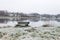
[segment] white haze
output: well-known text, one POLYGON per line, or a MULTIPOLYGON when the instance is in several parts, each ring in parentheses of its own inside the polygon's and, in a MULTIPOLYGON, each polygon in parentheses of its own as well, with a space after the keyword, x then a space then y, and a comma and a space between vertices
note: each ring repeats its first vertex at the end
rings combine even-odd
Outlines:
POLYGON ((13 12, 22 12, 27 13, 36 12, 42 14, 60 14, 60 0, 0 0, 0 10, 5 10, 13 12))

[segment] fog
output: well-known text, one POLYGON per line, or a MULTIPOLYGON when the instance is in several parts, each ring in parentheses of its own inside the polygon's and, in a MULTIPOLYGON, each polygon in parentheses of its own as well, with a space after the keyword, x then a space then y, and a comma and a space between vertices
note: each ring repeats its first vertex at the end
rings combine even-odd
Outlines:
POLYGON ((42 14, 55 14, 53 15, 58 14, 60 14, 60 0, 0 0, 0 10, 8 10, 10 12, 23 12, 28 14, 29 13, 36 12, 42 14))

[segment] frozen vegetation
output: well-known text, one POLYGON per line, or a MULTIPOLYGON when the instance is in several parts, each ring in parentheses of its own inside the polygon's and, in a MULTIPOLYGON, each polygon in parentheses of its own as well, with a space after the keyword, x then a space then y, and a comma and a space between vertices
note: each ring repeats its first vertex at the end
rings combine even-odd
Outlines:
POLYGON ((24 27, 26 28, 23 27, 21 28, 0 28, 0 40, 60 40, 60 27, 24 27))

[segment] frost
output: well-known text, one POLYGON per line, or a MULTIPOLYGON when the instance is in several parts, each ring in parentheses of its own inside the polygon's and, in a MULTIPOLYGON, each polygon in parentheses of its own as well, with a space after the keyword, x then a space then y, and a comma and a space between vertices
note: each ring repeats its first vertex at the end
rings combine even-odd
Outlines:
POLYGON ((60 40, 60 27, 28 27, 24 28, 4 28, 0 29, 0 40, 60 40))

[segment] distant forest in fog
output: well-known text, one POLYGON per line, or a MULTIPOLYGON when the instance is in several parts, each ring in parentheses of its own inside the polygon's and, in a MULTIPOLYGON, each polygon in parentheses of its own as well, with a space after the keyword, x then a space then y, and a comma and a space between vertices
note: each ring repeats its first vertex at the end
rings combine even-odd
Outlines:
POLYGON ((34 21, 35 22, 40 20, 40 14, 36 13, 27 14, 25 13, 13 12, 4 11, 0 11, 0 17, 12 17, 9 19, 10 18, 6 19, 0 18, 0 22, 5 22, 2 20, 11 21, 22 21, 27 20, 34 21), (13 17, 21 17, 19 18, 11 18, 13 17), (23 18, 22 19, 22 17, 23 17, 23 18))
POLYGON ((51 20, 55 20, 60 21, 60 14, 54 15, 45 14, 35 13, 28 13, 28 14, 21 12, 23 13, 15 12, 2 11, 0 9, 0 22, 4 22, 4 20, 9 21, 18 21, 29 20, 35 22, 42 20, 45 20, 43 21, 47 20, 47 21, 51 20), (1 18, 2 17, 24 17, 22 18, 16 18, 8 19, 10 18, 6 19, 1 18))

